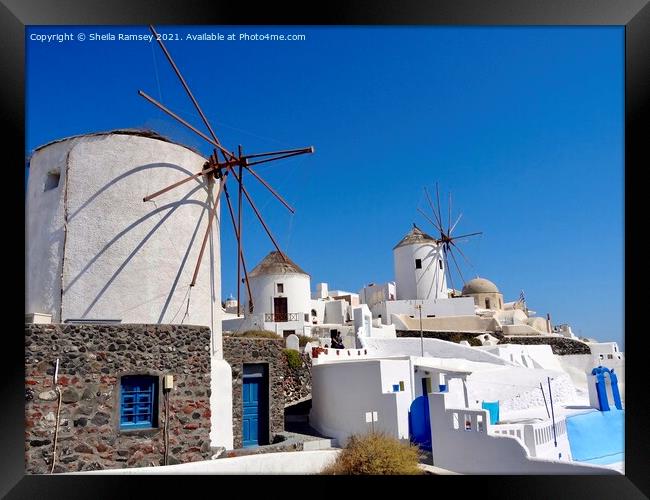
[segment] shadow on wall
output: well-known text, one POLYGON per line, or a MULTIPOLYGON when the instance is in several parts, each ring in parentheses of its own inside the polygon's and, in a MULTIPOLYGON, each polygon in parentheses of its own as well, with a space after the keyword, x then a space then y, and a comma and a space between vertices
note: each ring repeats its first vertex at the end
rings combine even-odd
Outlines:
MULTIPOLYGON (((204 185, 199 184, 179 200, 156 208, 134 222, 118 233, 110 240, 105 245, 64 288, 63 293, 68 292, 71 288, 85 273, 89 271, 98 259, 104 254, 117 242, 135 228, 161 212, 167 211, 147 234, 143 238, 110 277, 82 314, 83 319, 87 316, 111 285, 133 258, 154 234, 180 207, 190 205, 197 205, 204 208, 193 231, 191 239, 186 248, 164 304, 157 321, 162 322, 175 292, 180 278, 197 235, 204 218, 206 211, 212 208, 211 192, 206 189, 204 185), (206 191, 206 203, 188 199, 200 190, 206 191)), ((100 195, 122 180, 136 173, 146 170, 161 168, 171 168, 190 175, 194 173, 176 165, 165 163, 155 163, 140 166, 122 174, 96 192, 79 208, 68 217, 68 221, 77 215, 95 199, 100 195)), ((216 291, 212 290, 213 298, 216 291)))

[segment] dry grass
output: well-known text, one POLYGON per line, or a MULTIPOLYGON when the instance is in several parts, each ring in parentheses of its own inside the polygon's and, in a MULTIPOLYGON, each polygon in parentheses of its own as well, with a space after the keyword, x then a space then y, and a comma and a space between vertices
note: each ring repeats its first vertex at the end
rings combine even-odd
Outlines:
POLYGON ((292 349, 283 349, 283 352, 286 357, 288 363, 291 368, 296 369, 300 369, 303 363, 301 355, 296 351, 292 349))
POLYGON ((263 330, 250 330, 244 332, 231 335, 232 337, 239 338, 239 337, 244 338, 258 338, 279 339, 283 338, 279 335, 278 335, 271 331, 263 330))
POLYGON ((307 343, 312 342, 318 343, 319 339, 318 337, 314 337, 308 336, 298 335, 299 341, 299 346, 304 347, 307 343))
POLYGON ((417 446, 405 444, 394 438, 379 432, 362 435, 352 436, 334 462, 323 470, 320 474, 331 475, 417 475, 424 473, 418 466, 419 458, 419 450, 417 446))

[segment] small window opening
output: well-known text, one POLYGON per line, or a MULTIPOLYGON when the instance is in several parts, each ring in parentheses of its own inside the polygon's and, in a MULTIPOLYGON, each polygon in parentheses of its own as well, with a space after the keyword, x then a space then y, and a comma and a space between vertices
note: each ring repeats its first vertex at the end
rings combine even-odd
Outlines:
POLYGON ((489 298, 486 298, 485 301, 486 309, 490 309, 491 307, 491 303, 489 298))
POLYGON ((415 268, 417 269, 421 269, 422 267, 422 263, 421 259, 415 259, 415 268))
POLYGON ((443 268, 442 260, 437 261, 439 262, 439 269, 442 270, 443 268))
POLYGON ((284 292, 284 288, 283 283, 278 283, 277 286, 277 293, 282 293, 284 292))
POLYGON ((152 376, 125 376, 121 377, 120 388, 120 429, 135 429, 152 428, 157 427, 158 387, 158 377, 152 376))
POLYGON ((54 189, 59 185, 60 178, 60 174, 61 173, 53 171, 55 172, 48 172, 44 187, 44 192, 47 191, 54 189))

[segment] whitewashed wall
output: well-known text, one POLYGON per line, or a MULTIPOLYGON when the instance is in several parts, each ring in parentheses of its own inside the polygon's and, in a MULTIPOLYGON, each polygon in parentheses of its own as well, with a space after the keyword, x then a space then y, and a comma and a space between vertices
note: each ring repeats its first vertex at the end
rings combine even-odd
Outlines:
POLYGON ((593 368, 601 365, 614 370, 618 380, 618 386, 620 395, 623 402, 625 402, 625 361, 623 353, 616 353, 614 359, 607 359, 607 354, 604 355, 605 359, 600 360, 600 355, 596 354, 571 355, 557 356, 558 361, 565 373, 569 375, 574 385, 582 394, 587 395, 589 386, 588 382, 588 378, 593 368), (618 359, 619 354, 622 359, 618 359))
POLYGON ((544 396, 549 402, 548 384, 547 377, 551 377, 551 384, 552 398, 555 404, 574 402, 576 397, 575 390, 570 378, 566 373, 552 370, 536 369, 531 369, 520 367, 504 367, 497 370, 478 370, 469 375, 466 383, 468 391, 470 406, 476 405, 480 406, 482 401, 499 401, 501 410, 520 410, 537 407, 544 407, 544 396), (545 394, 543 395, 539 386, 541 382, 545 394))
MULTIPOLYGON (((325 307, 326 301, 317 299, 311 299, 311 309, 316 311, 316 316, 315 318, 318 324, 324 323, 325 313, 325 307)), ((313 321, 314 317, 312 315, 310 310, 310 321, 313 321)))
POLYGON ((323 434, 335 438, 343 445, 350 435, 367 433, 372 428, 365 420, 365 412, 378 411, 378 420, 374 425, 375 431, 382 431, 401 439, 408 439, 408 410, 411 399, 409 360, 369 360, 360 362, 320 364, 312 366, 312 408, 310 414, 310 425, 323 434), (392 392, 392 383, 398 384, 400 380, 405 382, 405 392, 392 392))
POLYGON ((390 301, 376 304, 371 308, 374 317, 378 317, 381 315, 382 323, 387 324, 391 324, 393 320, 392 315, 401 315, 412 316, 419 322, 420 311, 416 308, 417 304, 422 306, 422 314, 423 322, 435 323, 436 320, 441 321, 443 317, 454 317, 463 316, 476 317, 473 299, 470 297, 459 297, 451 299, 405 300, 390 301), (427 317, 431 315, 435 316, 435 318, 427 317))
POLYGON ((267 274, 255 276, 250 278, 251 293, 253 297, 254 310, 252 314, 248 312, 248 306, 244 307, 245 319, 228 319, 223 322, 223 329, 230 331, 241 332, 252 329, 263 329, 282 335, 284 331, 293 331, 298 335, 310 335, 311 329, 311 318, 312 300, 310 296, 310 279, 308 275, 293 273, 284 274, 267 274), (274 321, 267 321, 267 314, 275 314, 274 307, 274 297, 287 297, 287 314, 297 314, 296 320, 278 322, 274 321), (283 292, 279 293, 276 288, 280 282, 283 286, 283 292))
MULTIPOLYGON (((141 201, 144 196, 201 170, 205 158, 184 147, 152 138, 130 135, 109 134, 74 138, 50 145, 36 151, 31 159, 27 198, 27 247, 26 270, 27 284, 26 311, 51 313, 55 322, 70 318, 89 319, 120 319, 126 323, 180 323, 183 319, 189 286, 207 221, 207 208, 211 195, 200 181, 192 181, 147 203, 141 201), (60 171, 61 179, 57 188, 43 192, 44 177, 52 170, 60 171)), ((217 215, 213 227, 212 237, 204 254, 198 281, 192 292, 189 314, 183 322, 220 328, 219 219, 217 215)), ((215 340, 215 349, 220 350, 220 343, 215 340)))
POLYGON ((344 324, 346 320, 346 316, 349 310, 349 306, 347 302, 342 300, 333 300, 325 303, 325 312, 324 323, 333 324, 344 324))
POLYGON ((259 315, 269 313, 274 313, 273 297, 287 297, 287 313, 301 313, 300 319, 304 321, 304 314, 311 312, 310 279, 308 275, 291 273, 285 274, 275 274, 261 275, 250 278, 251 291, 254 302, 254 314, 259 315), (281 293, 277 293, 277 284, 282 282, 284 291, 281 293))
MULTIPOLYGON (((512 364, 492 354, 473 348, 454 343, 432 338, 423 338, 425 356, 441 358, 453 358, 462 359, 479 362, 490 363, 497 365, 510 365, 512 364)), ((361 338, 362 346, 377 357, 402 356, 412 356, 419 357, 421 354, 421 339, 417 338, 398 338, 394 339, 380 338, 361 338)))
POLYGON ((551 346, 547 344, 541 345, 501 344, 499 345, 478 347, 478 349, 494 354, 508 361, 530 368, 544 368, 558 371, 562 371, 563 367, 558 360, 558 356, 553 354, 551 346))
POLYGON ((125 323, 180 323, 210 326, 212 333, 212 360, 220 376, 218 382, 213 376, 212 399, 219 402, 212 413, 212 445, 232 447, 232 437, 228 435, 232 409, 227 403, 231 390, 228 367, 223 366, 221 333, 220 216, 218 209, 202 260, 196 287, 189 288, 208 219, 208 210, 218 187, 216 181, 208 191, 202 180, 193 180, 145 203, 143 197, 200 171, 206 159, 186 147, 149 137, 119 133, 106 133, 69 138, 37 149, 31 158, 26 200, 26 312, 51 313, 54 323, 70 319, 118 319, 125 323), (53 171, 60 173, 60 183, 55 189, 43 191, 47 174, 53 171))
POLYGON ((376 304, 387 301, 396 300, 397 297, 396 292, 396 286, 394 281, 382 284, 370 284, 365 286, 359 293, 359 297, 360 303, 368 305, 371 309, 376 304))
POLYGON ((394 266, 397 300, 447 298, 447 288, 444 262, 442 258, 442 248, 433 243, 403 245, 394 249, 394 266), (415 269, 415 259, 421 259, 422 263, 421 269, 415 269))
POLYGON ((449 393, 433 393, 428 396, 429 403, 433 450, 433 461, 435 466, 466 474, 621 474, 609 468, 560 460, 545 460, 530 457, 523 441, 523 437, 490 435, 489 413, 485 410, 454 409, 448 402, 449 393), (471 417, 471 430, 465 430, 464 415, 471 417), (479 415, 483 420, 482 430, 478 430, 477 419, 479 415), (454 429, 454 413, 458 413, 458 429, 454 429))

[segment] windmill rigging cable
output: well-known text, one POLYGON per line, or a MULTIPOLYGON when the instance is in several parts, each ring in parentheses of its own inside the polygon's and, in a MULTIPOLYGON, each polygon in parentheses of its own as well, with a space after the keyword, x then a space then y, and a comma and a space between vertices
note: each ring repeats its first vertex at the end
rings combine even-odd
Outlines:
MULTIPOLYGON (((159 38, 154 26, 150 24, 149 29, 156 38, 161 49, 193 105, 194 109, 185 108, 192 117, 199 115, 203 124, 210 133, 210 137, 171 110, 141 90, 137 91, 139 95, 182 125, 189 129, 215 147, 206 164, 207 170, 193 175, 187 179, 172 184, 143 198, 145 202, 203 174, 212 172, 214 177, 224 178, 223 186, 229 205, 233 226, 238 243, 238 268, 240 260, 244 268, 244 273, 249 295, 249 308, 253 307, 248 280, 248 274, 245 268, 241 238, 243 207, 240 200, 238 214, 239 223, 235 222, 225 185, 225 176, 230 173, 239 184, 239 192, 244 194, 248 203, 276 248, 285 259, 284 254, 248 192, 243 184, 243 168, 245 168, 293 214, 293 210, 275 190, 250 167, 299 155, 315 153, 313 147, 275 151, 260 152, 250 155, 250 158, 259 158, 251 163, 243 153, 241 144, 237 156, 223 147, 180 70, 173 59, 164 42, 159 38), (223 162, 218 161, 219 151, 223 157, 223 162), (238 166, 239 176, 234 172, 238 166)), ((195 285, 204 249, 218 205, 218 198, 210 213, 209 223, 201 248, 190 287, 195 285)), ((222 125, 268 141, 284 144, 276 139, 262 136, 240 128, 224 124, 222 125)), ((152 52, 155 76, 160 95, 162 95, 155 53, 152 52)), ((188 317, 191 300, 191 290, 188 290, 186 311, 181 323, 188 317)), ((267 199, 264 205, 265 207, 271 200, 267 199)), ((292 226, 287 237, 291 236, 292 226)), ((217 198, 222 194, 220 188, 217 198)), ((238 299, 240 284, 238 281, 238 299)), ((293 174, 293 170, 285 175, 293 174)))
POLYGON ((159 93, 159 98, 162 102, 163 99, 160 82, 159 78, 159 74, 158 70, 157 65, 154 48, 153 44, 150 44, 152 52, 152 56, 154 68, 154 72, 159 93))
POLYGON ((192 287, 190 286, 188 291, 187 298, 187 303, 185 315, 183 317, 180 324, 182 325, 184 321, 184 320, 190 316, 189 312, 191 297, 191 293, 192 287))
POLYGON ((188 284, 188 290, 182 300, 180 306, 172 318, 171 317, 170 323, 174 323, 173 322, 179 313, 182 308, 186 298, 187 298, 192 287, 191 288, 188 284))

